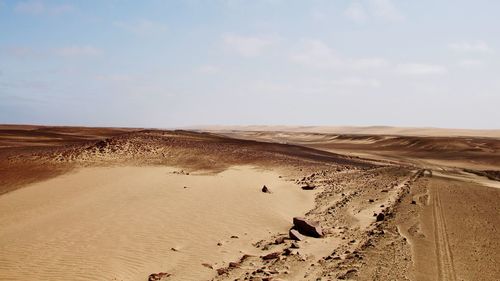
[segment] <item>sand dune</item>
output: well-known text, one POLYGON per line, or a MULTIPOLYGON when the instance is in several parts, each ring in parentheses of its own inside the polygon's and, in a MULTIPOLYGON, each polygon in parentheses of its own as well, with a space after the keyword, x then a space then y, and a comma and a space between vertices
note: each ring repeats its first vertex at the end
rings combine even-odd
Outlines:
POLYGON ((152 272, 167 271, 181 280, 205 280, 212 276, 214 272, 200 264, 207 263, 217 266, 223 265, 218 263, 236 260, 244 253, 254 253, 258 250, 250 245, 270 235, 287 231, 293 216, 301 215, 313 207, 314 193, 304 192, 294 184, 280 179, 276 173, 245 167, 235 167, 216 175, 196 173, 188 175, 174 174, 175 169, 163 167, 116 167, 112 168, 88 168, 50 180, 31 185, 0 197, 0 280, 144 280, 152 272), (260 191, 264 183, 272 190, 272 195, 260 191), (240 238, 229 238, 234 235, 240 238))

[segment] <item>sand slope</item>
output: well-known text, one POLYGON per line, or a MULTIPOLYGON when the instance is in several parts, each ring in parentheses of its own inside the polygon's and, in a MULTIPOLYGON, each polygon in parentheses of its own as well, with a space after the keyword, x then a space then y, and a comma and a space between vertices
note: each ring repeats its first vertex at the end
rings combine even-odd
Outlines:
POLYGON ((242 255, 237 249, 250 253, 257 250, 250 245, 274 233, 287 231, 290 225, 291 217, 302 214, 313 207, 314 193, 301 191, 296 185, 278 178, 278 174, 267 171, 260 171, 247 167, 236 167, 216 175, 185 175, 173 173, 174 168, 156 167, 116 167, 112 168, 86 168, 0 196, 0 280, 116 280, 144 280, 152 272, 167 271, 186 280, 207 280, 216 273, 200 264, 218 262, 235 260, 242 255), (272 194, 261 193, 263 183, 272 189, 272 194))

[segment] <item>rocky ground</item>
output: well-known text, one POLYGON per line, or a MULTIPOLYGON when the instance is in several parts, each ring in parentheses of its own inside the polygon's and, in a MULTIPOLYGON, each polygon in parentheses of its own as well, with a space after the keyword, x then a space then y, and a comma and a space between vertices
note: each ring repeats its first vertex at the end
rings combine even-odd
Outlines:
MULTIPOLYGON (((481 271, 462 268, 494 268, 500 260, 500 249, 498 236, 500 191, 496 189, 442 178, 432 174, 432 169, 415 161, 393 161, 395 158, 366 157, 333 153, 331 149, 317 150, 322 147, 316 142, 312 145, 277 143, 231 138, 220 135, 182 131, 144 130, 107 130, 78 132, 66 131, 54 133, 57 129, 24 128, 18 132, 5 127, 0 143, 0 173, 2 192, 8 192, 32 182, 60 175, 78 167, 120 165, 164 165, 181 167, 184 173, 203 170, 214 174, 234 165, 251 165, 280 172, 284 179, 298 184, 306 192, 316 192, 315 206, 302 218, 290 218, 290 231, 286 233, 270 233, 268 239, 256 241, 253 245, 261 255, 242 253, 239 259, 225 263, 201 265, 213 272, 213 280, 498 280, 500 274, 497 270, 481 271), (478 227, 457 233, 458 221, 453 216, 460 212, 459 204, 468 204, 469 211, 461 215, 475 226, 479 220, 488 223, 488 231, 478 227), (38 130, 45 140, 43 144, 34 141, 27 145, 19 135, 25 136, 31 130, 38 130), (463 252, 472 252, 472 261, 464 258, 463 252), (475 234, 478 242, 470 242, 475 234), (471 201, 461 202, 468 196, 471 201), (453 190, 452 185, 460 186, 453 190)), ((472 169, 477 175, 497 180, 498 170, 494 170, 496 155, 486 158, 488 170, 472 169)), ((174 280, 176 277, 167 272, 153 272, 144 280, 174 280)), ((258 192, 272 193, 272 187, 259 188, 258 192)))

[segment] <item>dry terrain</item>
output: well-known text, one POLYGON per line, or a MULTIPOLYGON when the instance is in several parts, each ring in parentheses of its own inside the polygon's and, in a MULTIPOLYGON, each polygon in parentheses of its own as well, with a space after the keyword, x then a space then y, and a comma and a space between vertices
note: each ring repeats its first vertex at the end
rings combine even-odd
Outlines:
POLYGON ((407 129, 383 128, 366 130, 324 131, 317 128, 277 130, 206 128, 202 131, 0 125, 0 280, 349 280, 500 280, 500 241, 500 142, 496 131, 444 131, 429 129, 411 132, 407 129))

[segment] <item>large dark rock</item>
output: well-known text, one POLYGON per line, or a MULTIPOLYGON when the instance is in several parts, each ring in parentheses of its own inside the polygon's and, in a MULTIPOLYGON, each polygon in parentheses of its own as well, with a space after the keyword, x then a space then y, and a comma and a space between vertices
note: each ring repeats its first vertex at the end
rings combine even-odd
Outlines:
POLYGON ((297 230, 299 233, 304 235, 318 238, 323 236, 323 235, 322 229, 318 222, 309 220, 305 218, 301 217, 294 217, 293 220, 294 227, 293 228, 297 230))
POLYGON ((265 185, 262 187, 262 192, 265 193, 271 193, 270 189, 265 185))

